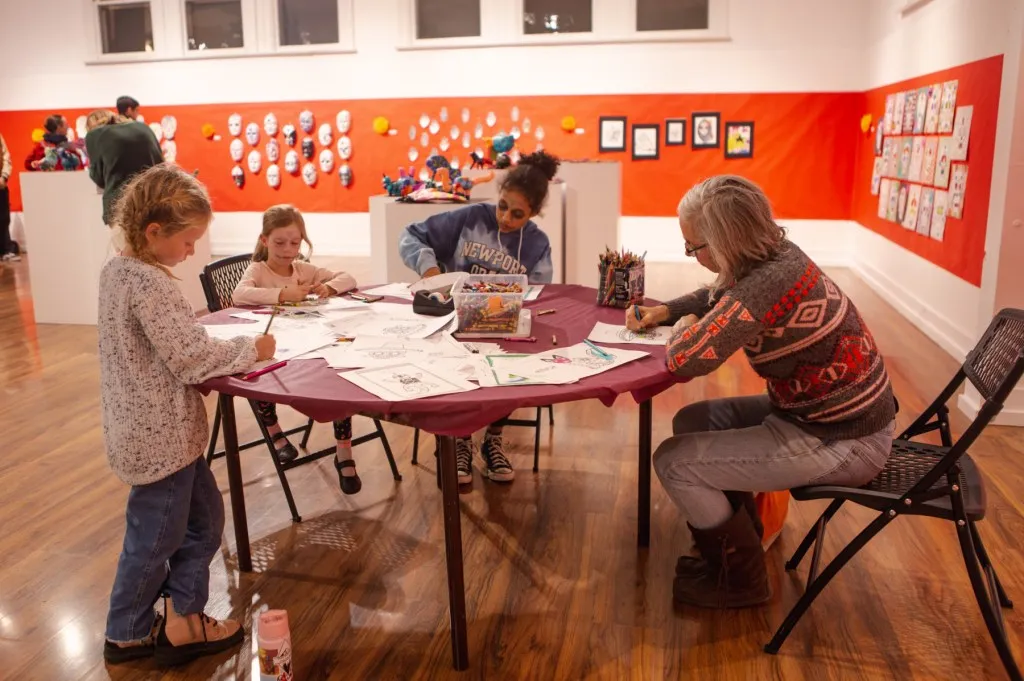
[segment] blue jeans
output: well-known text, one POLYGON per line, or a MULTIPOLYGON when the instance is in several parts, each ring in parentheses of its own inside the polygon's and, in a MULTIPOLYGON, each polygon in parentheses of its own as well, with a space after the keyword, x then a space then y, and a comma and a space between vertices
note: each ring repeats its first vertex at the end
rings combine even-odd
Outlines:
POLYGON ((154 620, 153 606, 164 591, 171 596, 176 611, 183 616, 203 612, 209 597, 209 565, 220 547, 225 518, 223 501, 215 479, 204 458, 200 457, 189 466, 161 480, 147 485, 133 486, 129 494, 126 512, 126 532, 110 600, 106 631, 107 640, 121 643, 139 640, 150 634, 154 620))

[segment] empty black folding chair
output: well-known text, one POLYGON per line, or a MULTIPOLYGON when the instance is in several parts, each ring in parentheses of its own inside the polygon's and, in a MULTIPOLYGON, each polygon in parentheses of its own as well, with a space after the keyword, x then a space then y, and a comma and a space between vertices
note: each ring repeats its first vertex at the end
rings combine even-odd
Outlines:
POLYGON ((813 544, 814 548, 806 589, 764 650, 776 654, 800 618, 833 577, 868 541, 900 515, 921 515, 948 520, 954 524, 971 585, 990 634, 1009 677, 1015 681, 1022 679, 1006 638, 1001 608, 1013 608, 984 547, 976 523, 985 516, 986 498, 982 474, 967 451, 1000 409, 1024 373, 1024 311, 1008 309, 999 312, 953 379, 929 407, 893 443, 891 455, 883 471, 861 489, 831 485, 817 485, 792 489, 792 495, 796 500, 828 499, 832 500, 785 566, 794 571, 813 544), (826 525, 846 500, 881 513, 848 544, 819 575, 818 570, 826 525), (950 430, 948 402, 968 380, 984 400, 976 418, 954 443, 950 430), (913 442, 911 438, 938 430, 942 445, 913 442))

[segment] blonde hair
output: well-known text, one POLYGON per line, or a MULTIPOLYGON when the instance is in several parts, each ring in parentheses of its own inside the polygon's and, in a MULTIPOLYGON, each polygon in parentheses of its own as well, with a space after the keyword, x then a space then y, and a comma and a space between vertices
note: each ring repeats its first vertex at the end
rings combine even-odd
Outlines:
POLYGON ((134 257, 165 270, 170 275, 169 269, 159 263, 149 250, 146 229, 153 224, 158 224, 162 236, 169 236, 204 222, 208 223, 212 216, 212 208, 206 188, 191 174, 173 165, 161 164, 149 168, 135 176, 124 188, 114 210, 114 225, 123 233, 124 239, 134 257))
POLYGON ((87 131, 91 131, 96 128, 118 122, 119 118, 118 114, 110 110, 98 109, 89 114, 86 121, 86 127, 87 131))
POLYGON ((720 270, 712 288, 718 290, 746 276, 756 265, 767 260, 778 252, 785 240, 785 229, 774 222, 769 199, 756 184, 742 177, 731 175, 721 175, 707 179, 691 188, 682 198, 678 207, 679 222, 689 224, 700 236, 720 270))
POLYGON ((265 241, 274 230, 294 225, 298 228, 301 238, 309 247, 309 252, 305 257, 300 253, 298 258, 307 260, 311 257, 313 246, 307 235, 305 223, 300 211, 292 205, 286 204, 279 204, 269 208, 263 213, 261 237, 257 241, 252 258, 253 262, 263 262, 268 259, 269 253, 265 241))

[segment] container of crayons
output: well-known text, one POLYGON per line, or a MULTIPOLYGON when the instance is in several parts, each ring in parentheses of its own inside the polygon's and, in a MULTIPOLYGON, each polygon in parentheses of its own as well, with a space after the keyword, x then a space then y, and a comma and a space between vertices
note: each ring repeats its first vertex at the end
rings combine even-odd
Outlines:
POLYGON ((528 285, 528 278, 524 275, 497 274, 499 275, 467 275, 460 279, 452 288, 459 333, 494 333, 513 334, 517 331, 525 293, 528 285))
POLYGON ((629 252, 621 251, 617 252, 606 249, 599 261, 599 279, 597 305, 620 308, 627 308, 635 304, 642 304, 645 297, 645 262, 643 256, 637 256, 629 252))

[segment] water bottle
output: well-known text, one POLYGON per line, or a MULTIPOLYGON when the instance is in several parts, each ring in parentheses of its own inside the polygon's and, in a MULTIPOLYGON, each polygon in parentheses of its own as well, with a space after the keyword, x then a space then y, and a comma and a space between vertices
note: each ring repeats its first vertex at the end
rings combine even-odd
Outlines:
POLYGON ((291 641, 287 614, 286 610, 268 610, 260 614, 258 621, 257 636, 260 673, 259 681, 294 681, 291 641))

